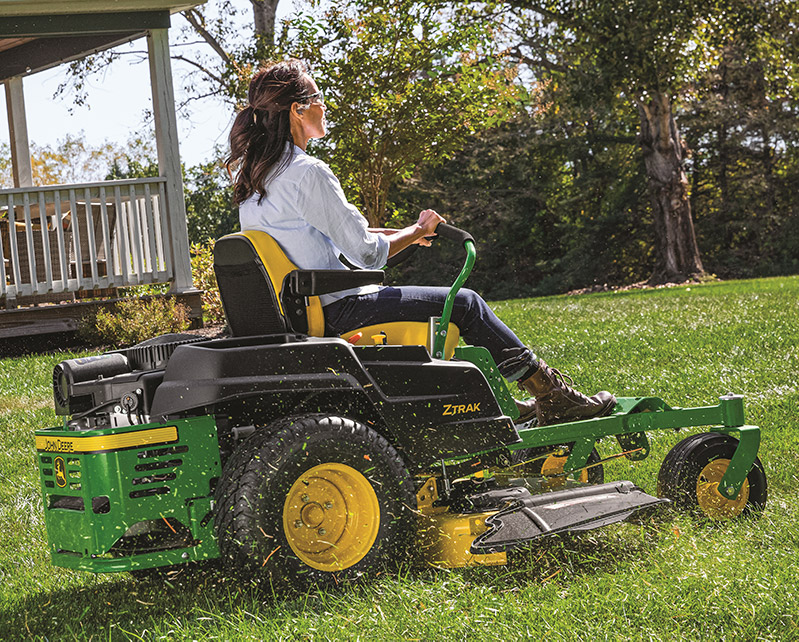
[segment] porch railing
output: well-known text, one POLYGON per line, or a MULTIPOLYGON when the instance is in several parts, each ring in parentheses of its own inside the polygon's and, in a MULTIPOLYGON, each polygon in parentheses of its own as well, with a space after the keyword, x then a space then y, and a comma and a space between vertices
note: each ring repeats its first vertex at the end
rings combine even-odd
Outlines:
POLYGON ((25 298, 59 300, 59 295, 126 286, 167 282, 173 279, 175 263, 171 248, 165 197, 165 177, 0 190, 0 296, 11 302, 22 303, 25 298))

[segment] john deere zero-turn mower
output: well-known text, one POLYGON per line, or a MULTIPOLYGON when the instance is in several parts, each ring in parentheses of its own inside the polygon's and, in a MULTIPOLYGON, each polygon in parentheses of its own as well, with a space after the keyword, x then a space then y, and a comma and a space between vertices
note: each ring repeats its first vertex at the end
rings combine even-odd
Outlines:
POLYGON ((382 280, 382 270, 309 271, 295 269, 269 235, 252 231, 227 236, 215 244, 215 269, 232 338, 205 341, 189 335, 169 335, 100 356, 61 362, 53 373, 55 408, 64 425, 35 432, 51 558, 55 565, 96 572, 134 571, 217 558, 235 571, 255 576, 269 574, 315 581, 354 576, 419 550, 430 563, 447 567, 505 564, 507 551, 554 533, 585 530, 623 520, 638 510, 667 502, 717 518, 731 518, 764 509, 767 481, 757 455, 761 431, 745 423, 742 398, 731 394, 704 408, 673 408, 656 397, 621 398, 610 416, 556 425, 514 424, 517 410, 487 349, 458 346, 458 328, 449 322, 454 298, 476 260, 472 236, 449 226, 440 226, 438 235, 464 244, 467 262, 452 287, 441 316, 426 323, 392 323, 364 328, 340 337, 326 339, 318 295, 382 280), (657 499, 626 481, 603 483, 602 462, 594 446, 602 438, 614 438, 622 455, 635 461, 649 456, 648 431, 707 425, 709 432, 688 436, 667 455, 659 473, 657 499))

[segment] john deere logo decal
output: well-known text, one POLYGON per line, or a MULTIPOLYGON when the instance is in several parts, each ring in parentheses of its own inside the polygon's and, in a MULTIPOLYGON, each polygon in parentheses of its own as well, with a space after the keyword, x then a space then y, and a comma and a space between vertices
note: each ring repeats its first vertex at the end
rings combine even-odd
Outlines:
POLYGON ((56 457, 54 461, 55 476, 56 478, 56 484, 61 488, 65 487, 67 482, 66 475, 65 463, 63 457, 56 457))

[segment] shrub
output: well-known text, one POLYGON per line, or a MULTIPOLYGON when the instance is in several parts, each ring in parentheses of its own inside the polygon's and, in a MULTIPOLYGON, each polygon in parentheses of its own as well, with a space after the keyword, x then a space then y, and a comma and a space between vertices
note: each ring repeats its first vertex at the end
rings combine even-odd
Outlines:
POLYGON ((122 346, 131 345, 162 334, 180 332, 190 328, 189 308, 173 298, 156 297, 148 300, 130 299, 118 302, 110 309, 100 308, 94 317, 81 326, 81 335, 94 343, 122 346))
POLYGON ((192 243, 191 248, 191 260, 192 272, 195 286, 203 291, 202 297, 203 317, 204 323, 214 325, 224 323, 225 318, 213 267, 213 258, 214 240, 209 238, 205 243, 192 243))
POLYGON ((119 290, 121 298, 131 298, 150 297, 160 295, 166 295, 169 291, 171 283, 156 283, 154 284, 145 284, 125 287, 119 290))

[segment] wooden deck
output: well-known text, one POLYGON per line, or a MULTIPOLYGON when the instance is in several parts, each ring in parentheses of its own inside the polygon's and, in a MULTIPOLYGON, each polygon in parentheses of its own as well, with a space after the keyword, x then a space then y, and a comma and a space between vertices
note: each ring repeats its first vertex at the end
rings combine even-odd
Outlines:
POLYGON ((0 351, 3 337, 21 337, 72 330, 91 308, 113 304, 125 287, 149 284, 169 284, 169 292, 188 304, 197 323, 201 320, 199 296, 192 279, 168 33, 171 14, 203 2, 199 0, 122 0, 111 3, 93 0, 77 3, 30 2, 15 0, 0 3, 0 77, 6 96, 13 189, 0 189, 0 351), (159 177, 67 185, 34 186, 24 95, 23 78, 138 38, 146 38, 159 177))

